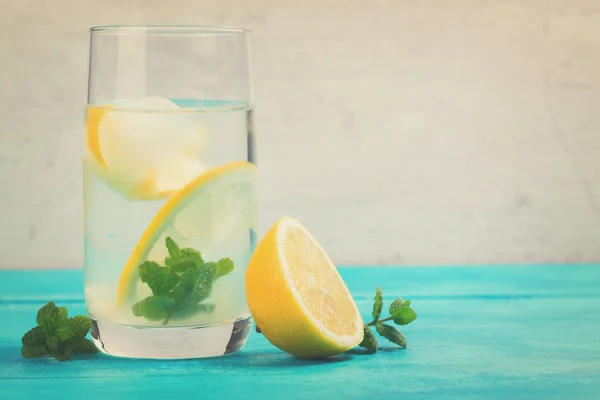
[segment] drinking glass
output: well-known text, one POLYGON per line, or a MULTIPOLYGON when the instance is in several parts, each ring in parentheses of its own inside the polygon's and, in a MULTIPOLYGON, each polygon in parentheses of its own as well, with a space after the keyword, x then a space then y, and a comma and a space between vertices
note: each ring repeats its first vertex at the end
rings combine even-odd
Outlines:
POLYGON ((217 356, 238 351, 245 343, 252 324, 245 297, 244 282, 245 271, 256 242, 256 174, 252 117, 249 31, 229 27, 162 26, 101 26, 91 28, 88 98, 86 111, 83 155, 85 248, 84 277, 86 309, 92 321, 92 337, 100 350, 114 356, 145 358, 192 358, 217 356))

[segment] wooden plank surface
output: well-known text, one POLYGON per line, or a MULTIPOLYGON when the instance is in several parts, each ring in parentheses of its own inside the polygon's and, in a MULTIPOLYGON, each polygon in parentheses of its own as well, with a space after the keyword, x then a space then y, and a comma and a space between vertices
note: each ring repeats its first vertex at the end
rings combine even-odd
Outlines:
POLYGON ((104 355, 80 356, 62 364, 49 359, 26 360, 20 357, 20 339, 23 333, 34 325, 36 310, 48 300, 67 306, 72 313, 84 313, 82 271, 3 271, 0 277, 0 399, 107 398, 112 400, 137 398, 154 399, 191 397, 205 399, 287 399, 324 398, 329 400, 363 398, 434 399, 458 398, 463 399, 600 399, 600 265, 565 266, 384 268, 342 268, 341 272, 365 317, 369 315, 375 286, 381 286, 388 303, 397 295, 411 299, 420 318, 403 330, 408 338, 409 348, 401 351, 381 342, 386 347, 371 357, 354 352, 324 361, 302 361, 280 352, 255 332, 242 352, 217 359, 171 361, 120 359, 104 355))

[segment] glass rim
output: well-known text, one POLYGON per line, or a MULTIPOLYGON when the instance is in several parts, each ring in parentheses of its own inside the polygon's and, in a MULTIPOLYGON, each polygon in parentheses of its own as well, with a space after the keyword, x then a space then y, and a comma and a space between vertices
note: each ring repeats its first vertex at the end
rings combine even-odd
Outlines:
POLYGON ((220 25, 207 25, 151 24, 142 24, 138 25, 134 24, 123 24, 121 25, 101 25, 89 27, 90 33, 95 34, 100 34, 104 33, 108 34, 161 33, 184 34, 234 34, 247 35, 253 32, 249 29, 232 26, 220 25))

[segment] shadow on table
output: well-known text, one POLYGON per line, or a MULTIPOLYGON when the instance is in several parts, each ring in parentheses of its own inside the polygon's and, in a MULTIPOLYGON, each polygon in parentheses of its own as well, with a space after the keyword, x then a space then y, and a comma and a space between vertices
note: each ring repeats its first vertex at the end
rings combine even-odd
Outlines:
MULTIPOLYGON (((366 349, 358 347, 348 351, 346 354, 351 355, 365 356, 369 356, 373 354, 369 353, 368 353, 366 349)), ((403 352, 406 350, 396 346, 390 346, 388 347, 378 347, 377 351, 380 352, 403 352)))
MULTIPOLYGON (((369 357, 374 355, 368 354, 365 349, 359 348, 355 348, 343 354, 322 359, 309 360, 297 358, 291 355, 281 352, 242 352, 226 357, 218 359, 224 365, 233 366, 271 368, 288 367, 304 367, 330 365, 337 364, 352 360, 354 358, 369 357)), ((378 352, 385 353, 395 353, 400 354, 404 353, 404 349, 393 346, 387 346, 378 348, 378 352)))
POLYGON ((339 355, 322 359, 309 360, 297 358, 286 353, 258 352, 247 353, 241 352, 228 357, 224 357, 219 360, 224 364, 222 365, 249 367, 274 368, 287 367, 304 367, 328 365, 340 363, 351 360, 352 356, 348 354, 339 355))

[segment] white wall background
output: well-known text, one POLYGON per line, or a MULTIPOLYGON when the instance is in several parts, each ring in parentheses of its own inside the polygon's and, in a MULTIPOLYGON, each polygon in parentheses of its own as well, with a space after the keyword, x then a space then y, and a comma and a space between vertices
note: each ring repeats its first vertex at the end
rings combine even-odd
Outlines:
POLYGON ((258 155, 261 168, 261 232, 279 216, 287 213, 301 219, 315 234, 338 263, 367 264, 415 264, 587 262, 600 260, 600 3, 596 0, 317 0, 313 1, 207 0, 0 0, 0 268, 80 267, 82 260, 81 139, 86 86, 88 29, 91 25, 129 23, 228 24, 254 29, 254 76, 257 111, 258 155))

